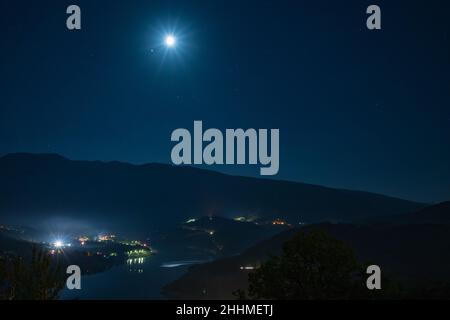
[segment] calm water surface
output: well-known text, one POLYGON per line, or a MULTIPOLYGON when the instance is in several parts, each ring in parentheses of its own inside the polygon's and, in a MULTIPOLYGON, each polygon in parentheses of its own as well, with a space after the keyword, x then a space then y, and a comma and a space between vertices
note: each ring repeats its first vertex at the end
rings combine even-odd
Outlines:
POLYGON ((161 288, 167 284, 178 278, 185 273, 190 265, 207 261, 207 259, 201 260, 175 260, 163 257, 165 256, 159 254, 143 258, 131 259, 124 265, 117 266, 105 272, 93 275, 82 277, 82 290, 72 290, 64 289, 59 297, 64 300, 79 299, 164 299, 160 292, 161 288))

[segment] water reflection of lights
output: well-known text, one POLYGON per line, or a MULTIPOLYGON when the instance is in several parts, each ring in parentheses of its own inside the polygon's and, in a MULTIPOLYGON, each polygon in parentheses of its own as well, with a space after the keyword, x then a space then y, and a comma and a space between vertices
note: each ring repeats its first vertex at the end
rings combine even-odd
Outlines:
POLYGON ((142 273, 145 271, 141 268, 141 265, 143 265, 145 261, 145 258, 141 257, 142 258, 133 258, 127 259, 127 261, 126 262, 129 267, 129 271, 131 272, 142 273))
POLYGON ((176 268, 178 267, 191 265, 200 264, 208 261, 210 260, 185 260, 181 261, 167 262, 161 265, 162 268, 176 268))
POLYGON ((129 265, 143 264, 145 262, 145 258, 142 257, 140 258, 127 259, 126 263, 129 265))

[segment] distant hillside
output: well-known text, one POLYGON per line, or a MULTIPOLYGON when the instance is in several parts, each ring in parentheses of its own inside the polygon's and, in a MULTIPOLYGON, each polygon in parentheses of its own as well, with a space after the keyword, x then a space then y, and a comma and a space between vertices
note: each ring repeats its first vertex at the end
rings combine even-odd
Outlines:
POLYGON ((33 244, 29 242, 12 237, 11 238, 11 234, 0 229, 0 255, 4 252, 13 252, 17 254, 22 256, 26 256, 30 255, 32 248, 33 244))
MULTIPOLYGON (((409 284, 417 284, 444 281, 450 281, 450 257, 447 253, 450 247, 450 225, 416 225, 394 226, 363 226, 332 224, 322 224, 303 227, 307 231, 317 227, 326 230, 330 235, 347 243, 355 250, 361 262, 367 262, 379 265, 384 273, 394 277, 409 284)), ((238 289, 247 289, 249 269, 245 271, 245 267, 256 267, 270 255, 277 255, 281 253, 283 243, 290 239, 300 229, 291 229, 258 244, 239 255, 191 267, 188 272, 179 279, 168 285, 163 289, 163 293, 169 298, 176 299, 228 299, 233 298, 232 293, 238 289)))
POLYGON ((336 189, 300 183, 224 175, 216 172, 188 167, 180 167, 158 164, 134 165, 116 162, 104 162, 72 161, 58 155, 12 154, 0 158, 0 217, 7 220, 26 220, 28 224, 56 217, 80 219, 113 226, 124 229, 149 231, 149 229, 180 222, 190 217, 198 217, 212 214, 226 217, 243 216, 256 216, 262 220, 285 219, 294 224, 301 222, 315 222, 328 220, 347 221, 358 218, 393 214, 413 211, 422 208, 421 204, 371 193, 336 189))
POLYGON ((166 232, 158 238, 152 238, 152 246, 162 252, 174 254, 177 259, 192 259, 197 257, 200 259, 206 256, 213 258, 235 255, 263 240, 268 238, 287 229, 287 226, 274 225, 270 224, 264 225, 258 225, 248 222, 239 222, 219 217, 205 217, 182 224, 166 232))
POLYGON ((373 217, 369 219, 370 222, 375 223, 384 223, 407 224, 450 224, 450 201, 426 207, 418 210, 414 212, 383 217, 373 217))

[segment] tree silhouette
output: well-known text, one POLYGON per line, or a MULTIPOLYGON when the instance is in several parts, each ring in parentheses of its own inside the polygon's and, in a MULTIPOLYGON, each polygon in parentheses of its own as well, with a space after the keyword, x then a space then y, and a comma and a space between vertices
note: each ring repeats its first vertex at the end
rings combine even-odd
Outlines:
POLYGON ((304 300, 317 299, 348 299, 360 294, 363 283, 361 277, 362 269, 353 250, 341 241, 334 239, 321 230, 313 230, 308 232, 301 231, 292 239, 284 244, 281 256, 272 256, 255 271, 249 274, 249 284, 248 293, 251 298, 260 299, 300 299, 304 300))
POLYGON ((4 257, 0 259, 0 299, 9 300, 52 300, 57 298, 59 291, 63 288, 64 282, 64 278, 59 266, 52 262, 52 256, 46 251, 33 246, 30 262, 20 257, 4 257))

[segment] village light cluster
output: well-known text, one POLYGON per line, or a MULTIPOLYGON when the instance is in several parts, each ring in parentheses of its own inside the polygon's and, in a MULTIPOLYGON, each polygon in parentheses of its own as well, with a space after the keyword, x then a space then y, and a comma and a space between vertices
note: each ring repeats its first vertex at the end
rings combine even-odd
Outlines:
POLYGON ((71 244, 69 243, 65 243, 61 240, 55 240, 52 245, 56 249, 61 249, 65 247, 71 247, 71 244))

